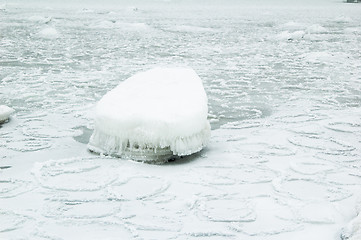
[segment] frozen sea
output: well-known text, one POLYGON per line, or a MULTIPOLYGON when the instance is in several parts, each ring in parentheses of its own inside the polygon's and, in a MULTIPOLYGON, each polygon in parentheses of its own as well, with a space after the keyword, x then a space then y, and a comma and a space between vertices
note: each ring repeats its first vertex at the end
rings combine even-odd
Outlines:
POLYGON ((224 1, 118 1, 28 1, 14 0, 0 3, 0 103, 16 109, 9 122, 0 126, 0 239, 198 239, 317 240, 352 239, 352 231, 361 225, 348 225, 361 208, 361 4, 348 4, 335 0, 303 1, 262 0, 224 1), (191 66, 202 79, 209 101, 209 117, 212 127, 212 136, 208 147, 198 154, 163 165, 152 165, 92 154, 85 147, 94 128, 93 115, 95 103, 107 92, 132 75, 157 66, 191 66))

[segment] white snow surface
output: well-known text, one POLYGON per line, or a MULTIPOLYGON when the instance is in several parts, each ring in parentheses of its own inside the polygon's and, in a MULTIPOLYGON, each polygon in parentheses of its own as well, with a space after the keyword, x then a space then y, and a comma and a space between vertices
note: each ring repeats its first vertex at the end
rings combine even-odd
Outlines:
POLYGON ((0 122, 6 121, 15 110, 5 105, 0 105, 0 122))
POLYGON ((130 149, 136 146, 142 149, 149 148, 170 148, 174 155, 182 156, 191 154, 200 151, 207 143, 210 137, 210 125, 207 119, 208 112, 207 97, 201 80, 194 70, 187 68, 162 68, 158 67, 144 72, 138 73, 121 83, 102 98, 96 106, 95 119, 95 129, 89 143, 89 148, 97 152, 121 156, 129 144, 130 149))

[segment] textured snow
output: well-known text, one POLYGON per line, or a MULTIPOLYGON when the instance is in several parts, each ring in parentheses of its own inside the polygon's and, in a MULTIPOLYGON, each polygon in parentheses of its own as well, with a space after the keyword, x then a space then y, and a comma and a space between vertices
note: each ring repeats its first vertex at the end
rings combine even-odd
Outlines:
POLYGON ((7 120, 10 116, 15 110, 5 105, 0 105, 0 123, 7 120))
POLYGON ((360 226, 361 164, 361 70, 360 53, 361 5, 329 0, 292 0, 226 1, 214 0, 197 2, 193 1, 122 1, 115 5, 113 0, 95 1, 78 1, 14 0, 7 2, 6 10, 0 12, 0 103, 16 109, 16 116, 0 127, 0 239, 165 239, 322 240, 359 239, 360 226), (94 108, 97 102, 123 79, 156 66, 191 66, 200 77, 208 97, 208 118, 211 122, 212 134, 209 144, 201 152, 161 165, 152 165, 93 154, 87 151, 87 145, 95 127, 94 108), (38 32, 47 27, 53 27, 60 33, 60 37, 49 40, 38 36, 38 32), (276 38, 283 32, 305 31, 304 38, 290 40, 276 38), (123 24, 144 23, 146 28, 118 27, 123 24), (326 31, 306 31, 313 25, 324 27, 326 31), (108 21, 105 27, 93 27, 104 21, 108 21), (136 3, 138 11, 127 10, 136 3), (35 22, 32 16, 41 16, 35 22))
MULTIPOLYGON (((124 156, 127 149, 140 151, 144 149, 154 149, 157 156, 157 150, 168 149, 175 155, 181 156, 188 155, 200 151, 208 142, 210 135, 210 125, 207 119, 208 108, 207 103, 207 97, 201 80, 193 69, 185 68, 155 68, 144 72, 138 73, 124 81, 104 96, 96 106, 95 115, 95 129, 88 145, 90 150, 110 155, 124 156)), ((137 155, 128 157, 137 159, 137 155)))

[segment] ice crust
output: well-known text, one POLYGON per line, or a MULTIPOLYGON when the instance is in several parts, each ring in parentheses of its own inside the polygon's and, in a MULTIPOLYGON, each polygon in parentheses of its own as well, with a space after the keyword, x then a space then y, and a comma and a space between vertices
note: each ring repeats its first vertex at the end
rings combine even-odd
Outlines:
POLYGON ((15 110, 5 105, 0 105, 0 123, 6 121, 15 110))
POLYGON ((126 80, 105 95, 97 104, 95 114, 95 128, 88 145, 88 149, 95 152, 129 158, 142 161, 165 161, 174 155, 181 156, 188 155, 200 151, 207 143, 210 137, 210 125, 207 119, 208 110, 206 94, 201 80, 194 70, 187 68, 154 68, 154 69, 139 73, 126 80))

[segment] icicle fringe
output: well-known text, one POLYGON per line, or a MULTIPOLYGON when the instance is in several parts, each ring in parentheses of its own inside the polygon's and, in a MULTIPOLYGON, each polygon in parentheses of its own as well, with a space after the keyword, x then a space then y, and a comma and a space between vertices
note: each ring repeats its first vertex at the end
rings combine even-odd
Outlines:
POLYGON ((156 143, 152 142, 139 144, 130 137, 125 137, 106 134, 96 128, 91 137, 88 146, 89 150, 97 153, 114 156, 145 162, 166 162, 171 158, 175 156, 184 156, 199 152, 202 148, 206 146, 210 138, 210 125, 207 120, 204 129, 197 133, 190 136, 182 137, 177 137, 173 139, 161 139, 156 143))

